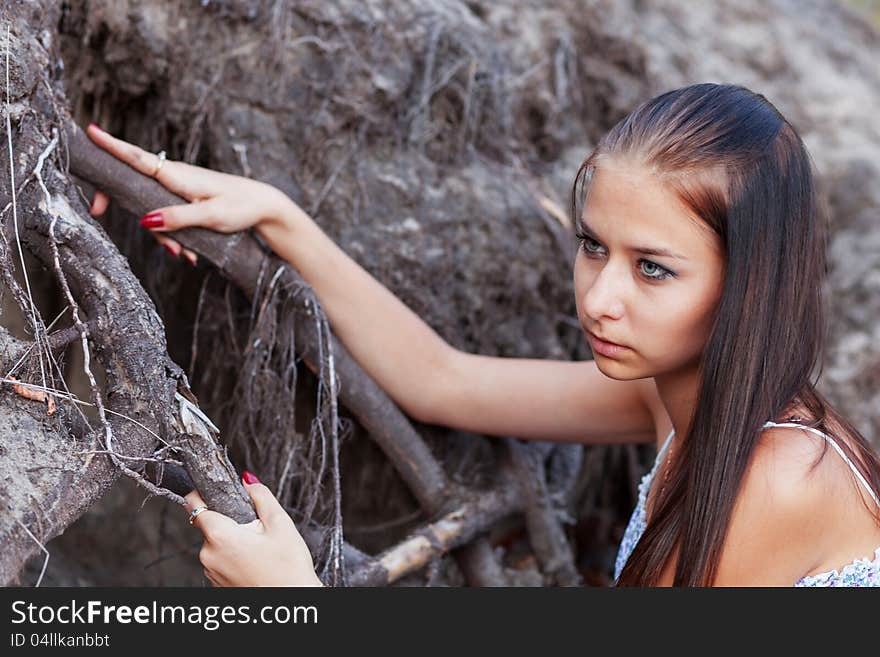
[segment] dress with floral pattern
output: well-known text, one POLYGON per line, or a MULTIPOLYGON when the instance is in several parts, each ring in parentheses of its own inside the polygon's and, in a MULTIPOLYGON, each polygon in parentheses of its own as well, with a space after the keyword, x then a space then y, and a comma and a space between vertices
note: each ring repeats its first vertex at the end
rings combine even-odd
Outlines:
MULTIPOLYGON (((877 547, 872 557, 857 559, 840 569, 804 577, 796 581, 792 586, 799 587, 880 587, 880 547, 877 547)), ((620 545, 615 563, 614 578, 615 585, 635 546, 646 528, 646 500, 651 483, 663 456, 674 435, 673 429, 658 452, 652 469, 643 476, 639 484, 637 504, 631 516, 620 545)), ((779 423, 767 422, 763 427, 774 426, 788 427, 793 426, 809 430, 824 437, 849 465, 879 507, 880 501, 861 474, 832 438, 814 428, 795 423, 779 423)))

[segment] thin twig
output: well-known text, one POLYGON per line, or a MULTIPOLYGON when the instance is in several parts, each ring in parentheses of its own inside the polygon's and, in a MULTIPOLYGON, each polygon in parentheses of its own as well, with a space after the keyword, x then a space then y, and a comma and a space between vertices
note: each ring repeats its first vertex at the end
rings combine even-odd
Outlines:
MULTIPOLYGON (((10 371, 6 374, 5 378, 9 378, 14 375, 16 370, 30 353, 36 344, 37 343, 32 343, 14 365, 10 371)), ((67 311, 69 307, 65 307, 57 317, 51 322, 47 328, 47 331, 51 330, 56 323, 63 315, 67 311)))
POLYGON ((194 322, 193 335, 191 343, 191 357, 188 372, 188 376, 195 382, 194 371, 198 350, 198 337, 200 325, 200 319, 202 311, 208 282, 211 276, 210 270, 203 280, 198 299, 194 322))
POLYGON ((369 525, 356 526, 347 528, 349 532, 362 533, 367 533, 384 532, 390 529, 406 524, 424 516, 424 511, 421 509, 418 509, 403 516, 380 523, 369 525))
POLYGON ((120 459, 145 462, 152 462, 164 464, 173 464, 181 467, 185 467, 183 462, 172 459, 162 458, 135 456, 129 456, 106 450, 84 450, 86 451, 75 452, 72 454, 79 456, 87 454, 111 454, 120 459))
POLYGON ((22 522, 16 517, 15 519, 18 523, 46 555, 40 574, 37 581, 33 587, 39 587, 45 572, 49 560, 50 554, 46 548, 22 522))
MULTIPOLYGON (((17 247, 30 306, 35 340, 38 344, 38 352, 40 356, 40 366, 42 381, 45 386, 46 382, 45 369, 43 363, 42 353, 39 349, 40 333, 40 323, 38 323, 36 310, 32 295, 19 234, 14 166, 14 154, 12 142, 11 109, 9 70, 11 34, 11 25, 7 25, 6 54, 6 84, 7 100, 6 123, 9 161, 10 165, 10 178, 11 184, 10 188, 12 204, 14 229, 17 247)), ((54 147, 54 140, 50 146, 54 147)))
POLYGON ((315 217, 318 213, 322 204, 342 170, 356 153, 360 145, 361 140, 360 130, 354 140, 354 142, 348 152, 341 158, 328 178, 313 204, 310 210, 310 216, 315 217))
MULTIPOLYGON (((23 382, 12 379, 2 378, 0 383, 5 383, 17 385, 47 392, 61 399, 65 399, 74 403, 86 406, 95 407, 95 404, 79 399, 72 393, 65 393, 57 389, 23 382)), ((107 413, 123 418, 135 424, 163 443, 169 445, 167 441, 163 438, 138 421, 124 414, 105 408, 107 413)))

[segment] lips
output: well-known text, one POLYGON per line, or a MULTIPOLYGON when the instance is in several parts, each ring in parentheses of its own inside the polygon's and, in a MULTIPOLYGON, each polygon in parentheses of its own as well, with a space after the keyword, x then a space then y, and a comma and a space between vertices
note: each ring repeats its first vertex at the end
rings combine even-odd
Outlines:
POLYGON ((586 331, 596 339, 611 345, 614 346, 622 347, 626 347, 626 345, 614 342, 598 336, 590 331, 586 331))
POLYGON ((608 342, 594 336, 591 332, 587 331, 587 336, 594 354, 598 354, 603 357, 615 359, 621 356, 625 353, 629 351, 628 347, 614 343, 608 342))

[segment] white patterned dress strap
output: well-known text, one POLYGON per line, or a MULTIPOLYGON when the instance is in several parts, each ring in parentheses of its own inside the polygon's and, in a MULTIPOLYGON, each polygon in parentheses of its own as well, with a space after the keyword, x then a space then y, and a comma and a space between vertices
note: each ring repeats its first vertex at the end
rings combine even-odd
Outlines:
POLYGON ((667 437, 665 441, 663 446, 661 447, 661 451, 665 451, 665 450, 669 444, 675 432, 674 427, 673 427, 667 437))
POLYGON ((798 428, 810 431, 821 436, 830 443, 835 450, 844 460, 867 491, 877 506, 880 507, 880 500, 870 486, 863 476, 835 441, 831 437, 816 429, 799 423, 792 422, 782 423, 766 422, 763 426, 787 427, 798 428))
POLYGON ((657 453, 655 460, 654 465, 651 471, 653 474, 657 469, 663 455, 667 449, 672 438, 674 434, 674 426, 668 435, 660 449, 657 453))

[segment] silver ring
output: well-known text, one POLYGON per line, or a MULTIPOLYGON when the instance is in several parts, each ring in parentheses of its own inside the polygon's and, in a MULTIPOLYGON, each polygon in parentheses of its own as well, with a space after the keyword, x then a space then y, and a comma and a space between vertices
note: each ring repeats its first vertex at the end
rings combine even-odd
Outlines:
POLYGON ((151 176, 155 178, 158 174, 164 163, 166 159, 166 152, 163 150, 156 154, 158 158, 158 162, 156 167, 151 176))
POLYGON ((193 525, 195 518, 201 513, 208 510, 208 507, 205 505, 199 505, 190 512, 189 521, 189 525, 193 525))

